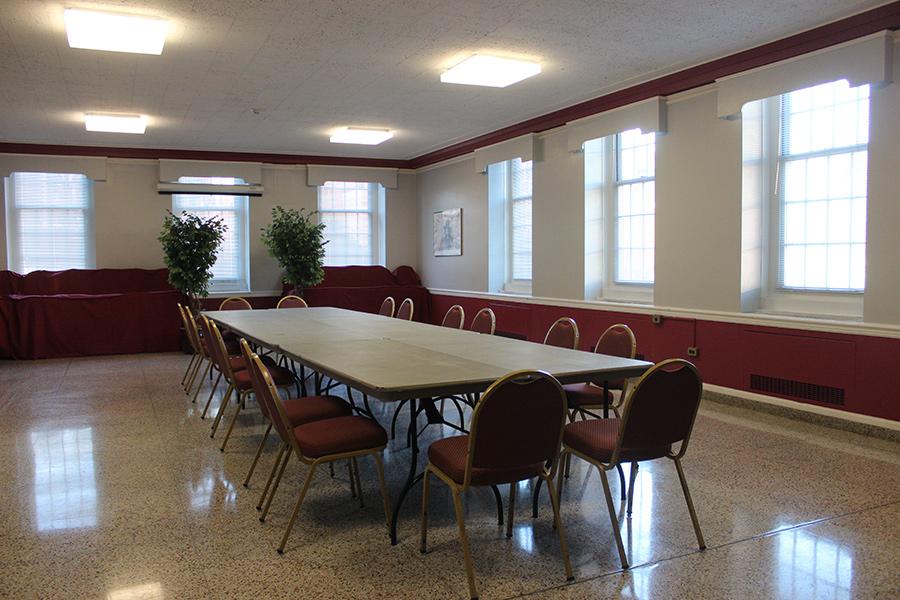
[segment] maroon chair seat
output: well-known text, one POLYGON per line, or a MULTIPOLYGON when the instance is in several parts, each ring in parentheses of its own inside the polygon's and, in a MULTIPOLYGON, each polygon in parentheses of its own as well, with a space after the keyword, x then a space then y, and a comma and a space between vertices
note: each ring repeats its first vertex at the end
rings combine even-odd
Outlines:
POLYGON ((382 427, 370 419, 357 416, 344 416, 337 418, 314 422, 294 428, 293 432, 303 456, 313 459, 331 455, 355 452, 372 448, 384 447, 387 443, 387 434, 382 427))
MULTIPOLYGON (((233 371, 245 370, 248 368, 246 362, 242 356, 229 356, 229 363, 233 371)), ((261 356, 260 358, 265 365, 271 369, 272 367, 276 367, 276 361, 269 356, 261 356)))
MULTIPOLYGON (((595 406, 603 403, 603 388, 589 383, 577 383, 575 384, 569 384, 562 386, 565 392, 570 406, 595 406)), ((608 397, 610 404, 613 400, 613 395, 609 392, 608 397)))
MULTIPOLYGON (((617 419, 591 419, 572 423, 566 426, 563 439, 565 445, 596 460, 606 463, 610 461, 616 445, 621 421, 617 419)), ((624 447, 620 449, 619 459, 624 462, 652 460, 663 457, 671 452, 671 444, 648 448, 632 448, 624 447)))
MULTIPOLYGON (((348 416, 352 415, 352 407, 344 400, 336 396, 323 395, 321 396, 308 396, 286 400, 284 402, 285 411, 289 424, 294 427, 322 420, 348 416)), ((266 404, 260 403, 259 405, 264 414, 269 417, 264 408, 266 404)))
MULTIPOLYGON (((272 380, 276 386, 287 386, 292 384, 295 380, 293 373, 287 368, 271 365, 266 365, 272 380)), ((250 373, 245 366, 239 370, 234 372, 234 384, 236 388, 243 391, 252 389, 252 382, 250 373)))
MULTIPOLYGON (((429 446, 428 455, 429 461, 448 475, 456 482, 460 484, 464 482, 465 471, 468 455, 469 435, 461 435, 441 439, 434 442, 429 446)), ((471 477, 471 485, 491 485, 515 482, 540 476, 545 463, 539 462, 534 464, 509 468, 486 468, 472 467, 471 477)))

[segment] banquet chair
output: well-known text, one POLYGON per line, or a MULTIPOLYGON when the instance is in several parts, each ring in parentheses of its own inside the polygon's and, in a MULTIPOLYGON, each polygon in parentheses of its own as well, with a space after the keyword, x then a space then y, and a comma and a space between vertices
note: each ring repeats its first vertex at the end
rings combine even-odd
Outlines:
POLYGON ((252 310, 252 305, 244 298, 235 296, 227 298, 220 303, 218 310, 222 311, 229 310, 252 310))
POLYGON ((489 308, 483 308, 477 312, 470 326, 470 330, 480 333, 491 335, 495 334, 496 322, 496 318, 494 312, 489 308))
MULTIPOLYGON (((238 395, 238 400, 235 412, 230 422, 220 450, 224 452, 235 423, 248 395, 253 389, 246 363, 241 356, 229 357, 225 349, 225 344, 221 334, 216 324, 203 316, 210 333, 210 341, 211 353, 228 385, 211 429, 210 437, 213 438, 225 412, 231 395, 236 391, 238 395)), ((288 388, 295 384, 295 377, 289 369, 270 364, 266 366, 271 378, 279 388, 288 388)))
MULTIPOLYGON (((570 423, 565 427, 562 456, 573 455, 598 468, 615 540, 623 569, 629 568, 606 473, 622 462, 637 463, 666 457, 674 462, 700 550, 706 547, 681 463, 687 449, 701 398, 702 382, 696 366, 682 359, 669 359, 655 365, 638 380, 628 400, 623 406, 621 419, 590 419, 570 423), (672 449, 674 444, 680 444, 677 452, 672 449)), ((632 470, 627 512, 630 517, 633 502, 637 470, 632 470)), ((561 471, 556 486, 561 495, 563 479, 561 471)))
POLYGON ((396 318, 403 320, 412 321, 414 312, 414 306, 413 302, 411 298, 406 298, 401 302, 400 306, 397 311, 396 318))
POLYGON ((270 372, 255 354, 249 364, 251 379, 257 398, 267 405, 267 411, 282 442, 282 446, 270 477, 270 482, 277 471, 277 476, 273 482, 260 518, 264 522, 286 466, 292 454, 302 463, 308 467, 304 481, 283 537, 277 550, 279 554, 283 552, 313 478, 319 465, 345 459, 350 461, 352 476, 356 481, 357 492, 361 493, 359 486, 359 472, 355 458, 371 455, 376 465, 386 524, 390 521, 390 504, 382 466, 382 453, 387 443, 385 430, 373 420, 364 417, 351 415, 319 420, 292 427, 284 401, 279 396, 270 372))
POLYGON ((294 295, 289 295, 280 299, 275 307, 279 309, 286 308, 308 308, 308 305, 304 299, 298 296, 294 295))
MULTIPOLYGON (((570 409, 570 419, 574 420, 579 413, 584 419, 590 414, 589 410, 603 409, 605 405, 612 409, 615 415, 619 417, 619 408, 626 396, 628 379, 610 382, 606 387, 609 393, 604 403, 604 391, 603 387, 590 383, 580 383, 564 385, 570 409), (616 396, 611 392, 618 391, 616 396)), ((598 340, 594 350, 595 353, 633 359, 636 353, 636 339, 631 329, 626 324, 615 324, 606 329, 598 340)))
MULTIPOLYGON (((207 366, 200 377, 196 377, 202 364, 198 365, 198 370, 190 384, 191 386, 195 380, 197 385, 192 397, 192 403, 196 403, 199 393, 203 386, 203 382, 208 376, 212 378, 212 371, 218 371, 218 376, 210 391, 210 395, 205 406, 208 406, 221 378, 221 373, 211 355, 209 344, 209 336, 201 332, 197 325, 198 319, 193 315, 188 307, 184 305, 183 312, 185 318, 184 322, 188 332, 189 337, 193 339, 193 343, 200 349, 207 366)), ((240 351, 236 346, 236 340, 225 339, 227 353, 231 356, 235 355, 240 351)), ((206 410, 204 410, 200 418, 204 418, 206 410)), ((187 390, 190 396, 190 385, 187 390)))
POLYGON ((543 344, 564 348, 577 349, 580 335, 577 324, 572 318, 567 317, 563 317, 556 320, 547 331, 543 344))
POLYGON ((432 443, 428 450, 428 463, 425 469, 422 500, 420 552, 427 553, 427 530, 430 475, 434 474, 450 488, 462 547, 470 597, 478 598, 471 552, 465 526, 461 495, 472 487, 509 484, 509 510, 506 525, 506 537, 512 537, 517 482, 537 477, 546 481, 550 494, 555 526, 559 538, 567 581, 573 578, 557 496, 552 484, 557 465, 563 429, 567 414, 565 395, 558 381, 548 373, 537 371, 518 371, 506 375, 492 384, 484 394, 471 416, 469 434, 440 439, 432 443))
POLYGON ((205 358, 202 348, 196 343, 193 336, 184 311, 184 307, 180 303, 176 303, 179 314, 183 325, 184 331, 192 351, 190 359, 182 379, 181 384, 187 394, 193 385, 193 381, 205 358))
MULTIPOLYGON (((304 395, 302 397, 288 399, 283 402, 289 425, 293 427, 320 420, 351 415, 353 410, 350 405, 341 398, 331 395, 308 396, 304 395)), ((268 403, 260 400, 260 395, 256 393, 257 400, 260 410, 268 424, 243 484, 244 487, 249 487, 249 483, 273 426, 273 418, 269 411, 268 403)), ((244 364, 250 365, 254 354, 248 342, 242 338, 240 342, 244 364)))
POLYGON ((394 297, 388 296, 382 303, 377 314, 393 318, 395 309, 395 302, 394 297))
POLYGON ((464 308, 458 304, 450 307, 442 321, 441 326, 456 329, 463 329, 465 318, 464 308))

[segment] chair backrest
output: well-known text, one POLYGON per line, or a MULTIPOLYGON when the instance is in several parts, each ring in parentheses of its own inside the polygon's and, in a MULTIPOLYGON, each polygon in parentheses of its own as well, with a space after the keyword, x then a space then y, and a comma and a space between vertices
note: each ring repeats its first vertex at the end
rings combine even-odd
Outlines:
POLYGON ((257 356, 250 347, 246 339, 241 338, 240 343, 241 353, 249 372, 254 393, 257 399, 260 410, 267 419, 271 420, 271 408, 265 393, 265 381, 255 376, 252 366, 254 357, 257 356))
POLYGON ((300 457, 300 451, 285 411, 282 400, 277 391, 268 370, 257 355, 251 352, 248 367, 255 396, 261 406, 265 403, 267 415, 282 441, 290 445, 300 457))
POLYGON ((396 318, 409 321, 413 320, 414 306, 413 302, 411 298, 406 298, 401 302, 400 306, 397 311, 396 318))
POLYGON ((577 324, 572 318, 567 317, 563 317, 556 320, 548 330, 543 344, 572 349, 577 349, 580 335, 577 324))
POLYGON ((496 320, 494 312, 489 308, 483 308, 477 312, 470 326, 470 330, 480 333, 491 335, 495 334, 496 320))
POLYGON ((626 358, 634 358, 636 353, 636 339, 631 329, 626 324, 615 324, 605 330, 598 340, 594 351, 597 353, 626 358))
POLYGON ((510 373, 493 383, 479 400, 472 415, 470 427, 469 451, 464 484, 468 486, 472 468, 508 469, 548 463, 552 466, 559 455, 567 408, 566 394, 558 381, 550 374, 542 371, 529 370, 510 373))
POLYGON ((382 303, 380 308, 378 314, 383 316, 392 317, 394 316, 395 308, 395 301, 392 296, 388 296, 382 303))
POLYGON ((465 315, 463 307, 457 304, 450 307, 447 312, 442 322, 442 326, 457 329, 462 329, 464 325, 465 315))
POLYGON ((208 344, 211 357, 218 367, 223 376, 230 383, 234 381, 234 375, 231 366, 231 362, 221 333, 217 325, 206 317, 202 316, 202 321, 205 325, 204 329, 208 337, 208 344))
POLYGON ((277 304, 276 308, 280 309, 283 308, 308 308, 308 305, 304 299, 298 296, 294 295, 289 295, 280 299, 277 304))
POLYGON ((222 301, 218 310, 252 310, 252 305, 245 299, 241 297, 229 297, 222 301))
POLYGON ((637 382, 623 409, 616 451, 612 458, 616 461, 619 448, 656 448, 682 442, 678 455, 683 455, 686 450, 700 402, 702 391, 702 381, 696 367, 684 359, 669 359, 654 365, 637 382))
POLYGON ((191 325, 189 323, 185 312, 185 308, 179 303, 176 304, 181 318, 186 336, 195 354, 203 355, 202 347, 198 346, 197 340, 195 340, 191 325))
POLYGON ((205 357, 211 359, 211 358, 205 344, 201 338, 201 331, 198 325, 198 320, 192 313, 189 307, 183 305, 182 309, 185 321, 185 325, 193 344, 198 348, 200 353, 205 357))

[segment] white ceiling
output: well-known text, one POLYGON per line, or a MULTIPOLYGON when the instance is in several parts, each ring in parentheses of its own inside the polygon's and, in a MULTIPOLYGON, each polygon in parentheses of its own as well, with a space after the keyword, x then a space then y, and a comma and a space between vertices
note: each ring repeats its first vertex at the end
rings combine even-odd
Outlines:
POLYGON ((356 156, 405 159, 581 101, 637 81, 755 46, 883 4, 884 0, 503 0, 488 1, 466 0, 143 0, 75 1, 0 0, 0 141, 356 156), (63 6, 121 10, 169 18, 170 34, 161 57, 69 49, 63 25, 63 6), (439 72, 472 53, 485 51, 540 60, 543 74, 505 89, 440 84, 439 72), (87 111, 142 113, 151 117, 146 136, 85 132, 81 115, 87 111), (329 144, 328 130, 343 125, 394 128, 397 136, 376 148, 329 144))

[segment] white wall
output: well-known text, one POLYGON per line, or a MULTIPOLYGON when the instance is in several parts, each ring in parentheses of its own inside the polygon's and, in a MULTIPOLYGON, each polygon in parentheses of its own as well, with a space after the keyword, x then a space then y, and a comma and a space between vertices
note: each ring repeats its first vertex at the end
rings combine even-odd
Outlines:
MULTIPOLYGON (((158 195, 159 163, 153 160, 108 159, 106 163, 106 179, 93 183, 96 262, 97 268, 159 268, 164 266, 160 243, 157 239, 167 210, 172 209, 171 195, 158 195)), ((270 222, 272 208, 279 205, 289 208, 315 210, 317 205, 317 189, 308 185, 305 166, 264 165, 262 170, 263 196, 250 198, 249 221, 251 292, 266 293, 281 289, 281 269, 269 255, 260 238, 260 230, 270 222)), ((417 268, 418 244, 418 225, 416 176, 412 173, 400 173, 398 180, 398 188, 386 190, 386 266, 392 269, 404 263, 417 268)), ((6 267, 5 218, 5 197, 0 189, 0 265, 6 267)), ((28 169, 39 171, 47 158, 36 155, 25 159, 28 169)), ((71 158, 73 169, 78 170, 78 158, 71 158)))
MULTIPOLYGON (((741 312, 741 122, 718 118, 716 89, 712 86, 668 99, 668 131, 657 138, 655 306, 741 312)), ((420 215, 420 270, 426 285, 436 288, 478 292, 486 290, 487 256, 486 224, 487 177, 476 173, 471 158, 426 170, 419 175, 420 215), (463 257, 431 257, 431 212, 459 206, 464 207, 463 257)), ((583 155, 567 152, 565 127, 541 135, 544 152, 534 168, 533 296, 582 301, 584 294, 584 216, 583 155)), ((867 289, 865 294, 864 319, 867 323, 900 324, 900 184, 900 83, 893 83, 872 90, 867 255, 867 289)), ((894 80, 900 82, 900 46, 894 45, 894 80)))

